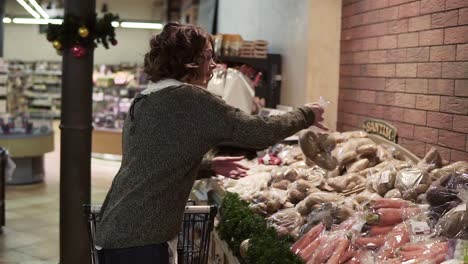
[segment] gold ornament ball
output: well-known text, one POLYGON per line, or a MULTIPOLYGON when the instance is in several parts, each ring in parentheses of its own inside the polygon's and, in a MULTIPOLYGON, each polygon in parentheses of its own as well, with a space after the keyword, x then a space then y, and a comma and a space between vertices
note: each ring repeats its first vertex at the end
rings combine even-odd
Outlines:
POLYGON ((60 41, 56 40, 52 42, 54 48, 58 50, 61 49, 62 45, 60 41))
POLYGON ((87 27, 83 26, 79 28, 78 31, 80 37, 85 38, 89 35, 89 31, 87 27))

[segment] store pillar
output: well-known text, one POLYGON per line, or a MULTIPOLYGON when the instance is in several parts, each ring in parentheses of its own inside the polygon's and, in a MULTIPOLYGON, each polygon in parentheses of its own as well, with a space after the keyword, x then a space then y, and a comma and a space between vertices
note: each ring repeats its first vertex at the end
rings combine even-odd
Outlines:
MULTIPOLYGON (((91 188, 91 149, 92 121, 92 95, 93 49, 88 49, 86 56, 76 59, 69 50, 64 50, 63 55, 62 96, 61 123, 60 192, 60 264, 78 264, 91 263, 88 236, 85 217, 83 217, 83 204, 90 204, 91 188)), ((65 15, 73 14, 88 22, 94 21, 96 0, 66 0, 65 5, 65 15)))
POLYGON ((4 56, 4 44, 3 46, 4 40, 4 25, 3 20, 5 12, 5 4, 6 0, 0 0, 0 58, 4 56))

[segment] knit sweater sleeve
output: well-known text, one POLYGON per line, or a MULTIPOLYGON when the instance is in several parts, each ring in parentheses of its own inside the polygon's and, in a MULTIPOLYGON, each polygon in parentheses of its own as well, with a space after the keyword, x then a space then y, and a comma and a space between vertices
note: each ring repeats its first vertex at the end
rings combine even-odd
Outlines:
POLYGON ((207 122, 210 122, 209 128, 214 135, 220 137, 221 142, 228 142, 238 146, 257 149, 263 149, 274 144, 283 139, 294 134, 303 129, 307 128, 313 124, 315 119, 313 111, 307 107, 302 107, 281 115, 267 117, 263 117, 248 114, 227 104, 222 100, 209 92, 201 89, 193 88, 197 98, 198 105, 203 107, 207 122))

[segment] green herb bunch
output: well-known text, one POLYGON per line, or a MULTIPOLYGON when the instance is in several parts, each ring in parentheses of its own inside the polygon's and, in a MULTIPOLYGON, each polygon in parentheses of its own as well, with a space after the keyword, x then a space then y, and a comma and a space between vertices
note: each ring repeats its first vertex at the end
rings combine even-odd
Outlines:
POLYGON ((238 194, 227 192, 223 199, 220 211, 220 222, 217 228, 220 237, 226 242, 236 255, 240 258, 239 247, 243 240, 250 239, 247 255, 241 262, 248 264, 286 264, 303 263, 300 259, 289 250, 292 240, 290 237, 284 238, 280 238, 274 229, 268 226, 265 220, 260 216, 252 212, 249 208, 249 204, 239 198, 238 194))

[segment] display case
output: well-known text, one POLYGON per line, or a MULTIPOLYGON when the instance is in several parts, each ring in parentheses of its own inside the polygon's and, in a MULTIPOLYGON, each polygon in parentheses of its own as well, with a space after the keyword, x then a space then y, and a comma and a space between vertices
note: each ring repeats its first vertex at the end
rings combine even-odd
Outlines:
POLYGON ((0 146, 8 150, 9 153, 16 165, 16 170, 12 177, 6 180, 6 184, 27 184, 44 181, 44 154, 54 150, 54 143, 52 121, 52 115, 48 112, 37 112, 32 116, 26 112, 18 112, 16 113, 4 113, 0 114, 0 146))
POLYGON ((9 99, 9 111, 26 111, 32 116, 36 115, 41 116, 43 111, 47 111, 55 118, 59 118, 61 109, 61 62, 38 61, 36 62, 12 61, 8 62, 9 95, 12 99, 9 99))

